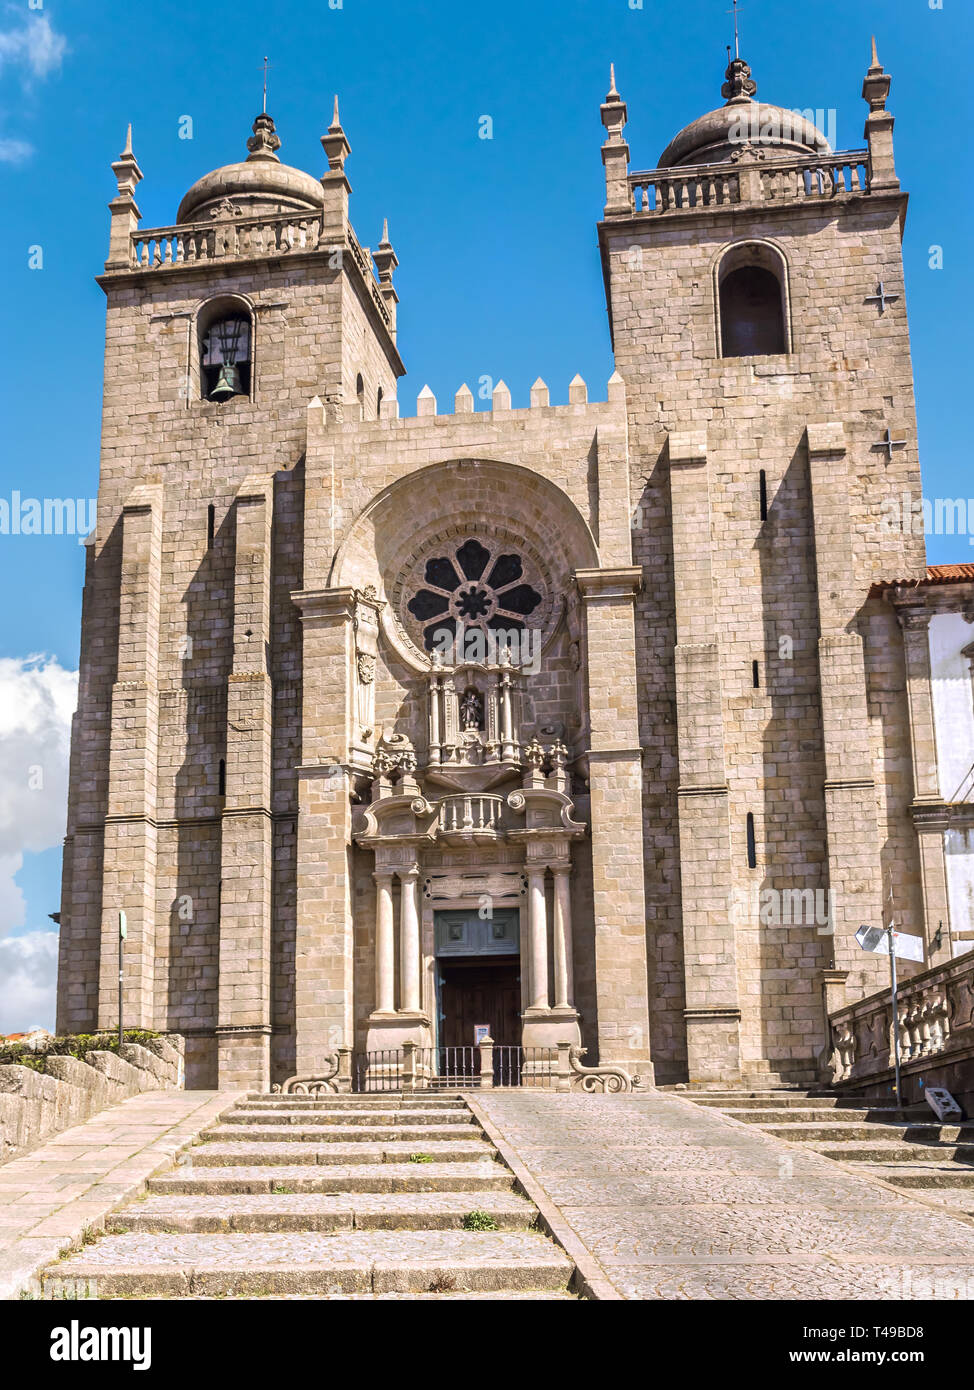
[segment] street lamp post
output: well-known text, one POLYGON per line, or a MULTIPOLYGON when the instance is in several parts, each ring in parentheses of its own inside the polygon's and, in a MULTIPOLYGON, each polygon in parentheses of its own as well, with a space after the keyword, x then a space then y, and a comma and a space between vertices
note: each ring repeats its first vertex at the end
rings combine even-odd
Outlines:
POLYGON ((118 1044, 120 1053, 123 1042, 123 977, 124 943, 127 936, 127 919, 124 911, 119 911, 118 918, 119 939, 118 946, 119 950, 118 973, 118 1044))

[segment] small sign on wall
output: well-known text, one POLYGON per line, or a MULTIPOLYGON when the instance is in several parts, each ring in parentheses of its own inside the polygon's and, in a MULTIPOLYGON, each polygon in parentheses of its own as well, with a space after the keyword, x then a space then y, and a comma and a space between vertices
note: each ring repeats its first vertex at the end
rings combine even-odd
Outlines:
POLYGON ((474 1027, 474 1044, 478 1045, 486 1039, 490 1037, 490 1028, 488 1024, 476 1024, 474 1027))

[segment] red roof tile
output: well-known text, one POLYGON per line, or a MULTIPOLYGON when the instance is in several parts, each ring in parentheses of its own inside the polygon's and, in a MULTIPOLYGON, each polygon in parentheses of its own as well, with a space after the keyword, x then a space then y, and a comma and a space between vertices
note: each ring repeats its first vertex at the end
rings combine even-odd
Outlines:
POLYGON ((961 564, 927 566, 924 579, 919 579, 915 577, 891 579, 874 583, 870 591, 871 596, 881 597, 889 589, 900 587, 919 587, 923 585, 944 585, 954 583, 974 583, 974 564, 961 563, 961 564))

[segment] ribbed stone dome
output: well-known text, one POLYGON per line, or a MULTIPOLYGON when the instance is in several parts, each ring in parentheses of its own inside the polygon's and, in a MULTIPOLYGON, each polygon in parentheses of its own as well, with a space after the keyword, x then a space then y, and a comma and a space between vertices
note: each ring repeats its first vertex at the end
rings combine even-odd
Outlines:
POLYGON ((746 144, 761 148, 773 148, 781 154, 824 154, 831 150, 828 141, 813 123, 794 110, 758 102, 753 99, 758 86, 750 76, 750 67, 742 60, 736 59, 728 66, 721 94, 728 98, 725 105, 699 117, 679 132, 664 150, 658 161, 658 168, 713 163, 730 159, 746 144))
POLYGON ((283 212, 309 213, 320 210, 324 200, 322 184, 304 171, 281 163, 276 153, 281 143, 270 117, 262 113, 254 122, 253 135, 247 142, 251 152, 246 160, 221 167, 205 175, 194 184, 182 199, 177 214, 177 223, 206 220, 229 201, 239 215, 273 214, 283 212))

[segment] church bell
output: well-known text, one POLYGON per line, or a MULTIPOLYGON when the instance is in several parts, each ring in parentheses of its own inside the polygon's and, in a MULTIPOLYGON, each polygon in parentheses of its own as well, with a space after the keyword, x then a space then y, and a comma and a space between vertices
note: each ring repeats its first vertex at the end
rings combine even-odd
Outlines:
POLYGON ((208 400, 223 401, 235 395, 246 393, 239 363, 247 363, 249 351, 249 321, 241 316, 230 316, 211 325, 204 342, 203 365, 216 373, 216 380, 207 394, 208 400))
POLYGON ((243 391, 239 370, 236 364, 226 362, 221 366, 217 381, 210 393, 210 398, 214 400, 224 400, 243 391))

